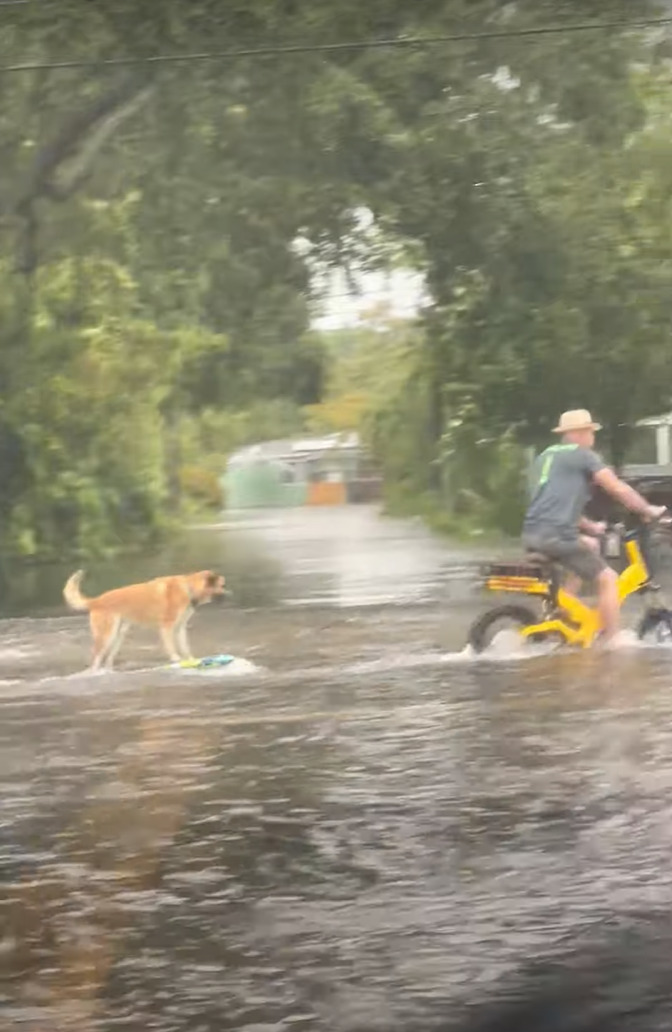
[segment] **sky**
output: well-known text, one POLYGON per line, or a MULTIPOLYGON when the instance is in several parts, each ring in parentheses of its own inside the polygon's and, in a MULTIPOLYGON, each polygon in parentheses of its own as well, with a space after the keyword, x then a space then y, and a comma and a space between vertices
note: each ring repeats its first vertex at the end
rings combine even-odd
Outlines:
POLYGON ((372 212, 364 206, 355 210, 356 233, 350 241, 352 254, 359 252, 361 259, 351 258, 347 271, 330 266, 314 257, 314 247, 304 235, 298 235, 293 245, 296 252, 306 259, 312 270, 312 327, 324 331, 362 325, 367 312, 380 307, 386 308, 391 316, 397 318, 414 318, 425 299, 424 280, 422 275, 413 269, 403 267, 399 250, 395 253, 390 241, 383 238, 377 227, 372 212), (388 270, 371 271, 371 261, 382 256, 391 261, 388 270))
POLYGON ((359 273, 355 290, 343 272, 335 271, 327 278, 321 301, 315 305, 315 314, 312 324, 315 329, 328 330, 358 326, 362 324, 362 317, 373 308, 382 305, 389 309, 389 315, 398 318, 411 318, 415 316, 423 300, 423 280, 421 275, 411 270, 397 269, 387 272, 359 273))

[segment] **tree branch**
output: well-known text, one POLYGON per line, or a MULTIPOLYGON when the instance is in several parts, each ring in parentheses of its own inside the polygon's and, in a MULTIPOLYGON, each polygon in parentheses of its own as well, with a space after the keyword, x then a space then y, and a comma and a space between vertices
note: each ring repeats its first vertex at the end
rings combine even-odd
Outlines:
POLYGON ((72 115, 65 123, 54 139, 39 149, 28 177, 28 184, 13 206, 13 214, 22 221, 16 270, 31 276, 38 264, 37 240, 39 225, 36 210, 38 201, 43 197, 55 201, 63 201, 72 196, 89 175, 96 157, 118 128, 135 114, 152 95, 153 85, 134 77, 125 80, 99 98, 87 108, 72 115))
POLYGON ((97 155, 121 125, 135 115, 138 110, 145 104, 152 95, 154 87, 150 85, 133 95, 127 103, 116 108, 96 123, 91 129, 90 133, 81 142, 78 148, 55 169, 45 187, 49 197, 54 200, 63 201, 72 195, 89 175, 97 155))
MULTIPOLYGON (((96 145, 89 148, 89 156, 84 164, 86 168, 115 129, 128 117, 135 113, 142 101, 149 97, 151 89, 145 82, 141 83, 134 77, 124 81, 100 97, 86 109, 75 113, 67 120, 53 140, 39 149, 28 177, 28 184, 15 204, 15 214, 22 214, 41 196, 59 196, 55 178, 61 166, 70 158, 74 158, 76 166, 81 167, 81 149, 86 149, 92 137, 97 140, 96 145)), ((66 189, 69 178, 66 175, 66 189)))

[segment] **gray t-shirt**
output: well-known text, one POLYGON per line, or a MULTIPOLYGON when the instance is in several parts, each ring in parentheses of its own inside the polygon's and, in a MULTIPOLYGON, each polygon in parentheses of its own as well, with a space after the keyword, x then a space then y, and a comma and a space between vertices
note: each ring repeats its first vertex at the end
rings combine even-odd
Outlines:
POLYGON ((549 534, 555 537, 574 538, 578 535, 578 524, 591 493, 591 482, 594 475, 606 466, 594 451, 574 444, 558 444, 548 448, 537 458, 533 466, 531 481, 531 498, 525 518, 523 533, 542 537, 549 534))

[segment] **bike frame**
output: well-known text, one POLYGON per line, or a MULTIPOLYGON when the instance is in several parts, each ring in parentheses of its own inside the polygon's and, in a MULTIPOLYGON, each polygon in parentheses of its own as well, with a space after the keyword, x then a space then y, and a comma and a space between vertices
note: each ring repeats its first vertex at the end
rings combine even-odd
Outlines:
MULTIPOLYGON (((522 593, 539 596, 556 605, 559 614, 535 624, 520 629, 521 637, 530 638, 535 636, 560 635, 567 644, 586 648, 590 647, 601 628, 601 620, 597 609, 588 606, 579 599, 567 593, 561 587, 555 588, 551 579, 542 579, 533 575, 511 576, 498 574, 487 579, 486 585, 490 590, 522 593)), ((626 534, 624 543, 628 564, 619 576, 618 583, 619 600, 621 604, 630 595, 641 590, 650 583, 651 575, 640 541, 640 531, 634 530, 626 534)))

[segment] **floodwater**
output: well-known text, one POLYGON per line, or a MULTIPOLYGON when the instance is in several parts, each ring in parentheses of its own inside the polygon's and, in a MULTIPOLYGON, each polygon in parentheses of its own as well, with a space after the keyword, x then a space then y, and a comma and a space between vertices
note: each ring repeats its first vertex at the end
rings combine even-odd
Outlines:
MULTIPOLYGON (((414 522, 384 521, 370 508, 261 514, 192 532, 179 557, 179 567, 211 565, 231 575, 233 602, 205 608, 194 617, 192 639, 196 654, 229 651, 257 667, 245 676, 225 671, 197 674, 167 670, 153 635, 141 631, 127 639, 116 674, 77 677, 89 657, 86 619, 62 614, 50 585, 39 608, 54 615, 6 619, 0 628, 0 1028, 42 1032, 423 1032, 447 1026, 460 1003, 485 993, 522 958, 552 951, 567 934, 605 917, 672 905, 672 657, 662 649, 643 649, 602 657, 590 654, 476 661, 460 654, 468 621, 483 603, 473 579, 479 551, 446 546, 414 522)), ((85 585, 96 591, 114 581, 114 570, 92 569, 85 585)))

